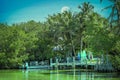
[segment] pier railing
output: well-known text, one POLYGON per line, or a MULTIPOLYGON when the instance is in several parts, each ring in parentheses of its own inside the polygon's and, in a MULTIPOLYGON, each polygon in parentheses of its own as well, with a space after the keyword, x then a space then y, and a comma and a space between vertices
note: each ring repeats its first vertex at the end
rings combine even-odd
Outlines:
POLYGON ((75 57, 72 57, 72 61, 71 62, 69 57, 67 57, 65 62, 59 62, 59 59, 55 59, 55 61, 54 63, 51 57, 50 62, 50 67, 51 69, 56 68, 54 69, 59 69, 59 67, 63 66, 67 66, 65 67, 70 66, 73 68, 75 68, 77 66, 84 66, 87 70, 89 65, 90 66, 96 71, 114 71, 114 67, 113 69, 111 62, 108 60, 108 56, 106 55, 105 57, 97 58, 89 59, 85 58, 78 60, 77 61, 75 57))
POLYGON ((74 57, 72 57, 72 61, 68 60, 71 58, 67 57, 65 62, 59 62, 58 58, 57 60, 56 58, 54 63, 51 57, 50 62, 50 67, 53 68, 53 67, 58 68, 58 66, 70 66, 74 68, 76 66, 86 66, 87 69, 87 66, 94 66, 98 63, 99 64, 100 63, 99 60, 101 59, 94 58, 90 60, 86 59, 85 58, 80 60, 76 60, 76 58, 74 57))
MULTIPOLYGON (((92 69, 94 69, 96 71, 114 71, 114 68, 113 68, 111 63, 108 58, 108 56, 103 56, 105 57, 98 58, 88 59, 86 58, 76 59, 76 57, 67 57, 67 58, 63 60, 58 58, 52 59, 51 57, 50 61, 49 59, 50 63, 51 64, 43 65, 42 61, 41 64, 37 65, 29 65, 27 61, 24 66, 26 69, 40 68, 45 69, 53 69, 54 68, 55 69, 64 68, 62 67, 67 68, 69 67, 76 68, 76 66, 82 66, 80 67, 84 66, 87 70, 89 65, 90 67, 91 65, 92 69)), ((45 62, 44 60, 43 62, 45 62)), ((37 63, 36 61, 35 63, 37 63)))

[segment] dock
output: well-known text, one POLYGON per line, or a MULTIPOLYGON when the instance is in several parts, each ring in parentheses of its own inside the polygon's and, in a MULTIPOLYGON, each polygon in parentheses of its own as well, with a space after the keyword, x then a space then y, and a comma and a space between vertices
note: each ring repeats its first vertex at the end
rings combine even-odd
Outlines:
POLYGON ((63 68, 67 69, 68 67, 75 68, 78 66, 80 66, 80 68, 83 67, 86 69, 88 69, 88 66, 92 66, 90 67, 95 71, 114 71, 114 68, 113 68, 111 63, 109 61, 107 57, 105 58, 94 58, 91 60, 85 59, 87 58, 78 60, 77 61, 75 57, 70 58, 68 57, 67 56, 66 61, 60 62, 61 61, 57 58, 53 60, 52 57, 49 61, 49 64, 44 64, 44 62, 41 63, 43 64, 38 64, 38 62, 36 61, 27 63, 29 62, 26 62, 25 64, 25 68, 28 69, 63 69, 63 68))
POLYGON ((77 66, 85 66, 87 69, 88 66, 92 66, 95 67, 97 63, 97 59, 95 58, 92 60, 82 59, 84 60, 75 60, 75 57, 73 57, 71 62, 68 57, 66 62, 59 62, 58 58, 57 60, 56 58, 56 62, 53 62, 51 58, 50 61, 50 68, 57 68, 63 66, 72 66, 70 67, 75 68, 77 66))

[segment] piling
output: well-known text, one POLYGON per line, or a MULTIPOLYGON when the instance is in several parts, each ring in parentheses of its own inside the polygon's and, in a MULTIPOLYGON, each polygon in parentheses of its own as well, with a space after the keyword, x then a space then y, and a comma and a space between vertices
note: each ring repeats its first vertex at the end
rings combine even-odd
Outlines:
POLYGON ((53 69, 52 60, 52 58, 50 58, 50 68, 53 69))
POLYGON ((73 65, 72 66, 74 70, 75 67, 75 57, 73 57, 73 65))

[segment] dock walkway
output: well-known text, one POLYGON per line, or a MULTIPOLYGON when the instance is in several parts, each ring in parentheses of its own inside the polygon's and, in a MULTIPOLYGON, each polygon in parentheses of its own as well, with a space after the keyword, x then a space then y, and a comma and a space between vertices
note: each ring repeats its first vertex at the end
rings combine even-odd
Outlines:
POLYGON ((41 65, 36 62, 33 63, 35 64, 32 63, 34 65, 29 65, 30 63, 26 63, 24 67, 27 69, 57 69, 61 68, 62 69, 64 67, 68 68, 69 67, 75 68, 77 66, 82 66, 80 67, 84 66, 87 70, 89 65, 90 66, 92 66, 90 67, 96 71, 114 71, 114 67, 113 69, 112 65, 108 59, 106 55, 106 58, 94 58, 90 60, 86 59, 76 60, 76 58, 74 57, 70 58, 66 58, 66 61, 60 62, 61 61, 57 58, 53 60, 52 58, 49 60, 50 64, 43 64, 41 65))

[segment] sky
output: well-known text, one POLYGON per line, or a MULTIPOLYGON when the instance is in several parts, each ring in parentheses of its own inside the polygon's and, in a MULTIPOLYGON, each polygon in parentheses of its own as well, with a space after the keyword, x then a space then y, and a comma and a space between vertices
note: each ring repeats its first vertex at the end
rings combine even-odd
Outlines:
POLYGON ((102 9, 107 6, 111 4, 108 0, 103 0, 102 4, 101 2, 100 4, 100 0, 0 0, 0 23, 5 23, 10 24, 24 22, 31 21, 29 20, 34 20, 38 22, 41 21, 39 22, 44 22, 46 19, 48 15, 52 15, 57 13, 61 13, 61 9, 67 9, 65 8, 69 9, 68 8, 72 11, 74 12, 78 12, 79 11, 78 6, 82 4, 84 2, 89 2, 95 7, 94 10, 95 11, 101 14, 102 16, 107 17, 110 12, 110 10, 101 11, 101 9, 102 9))

